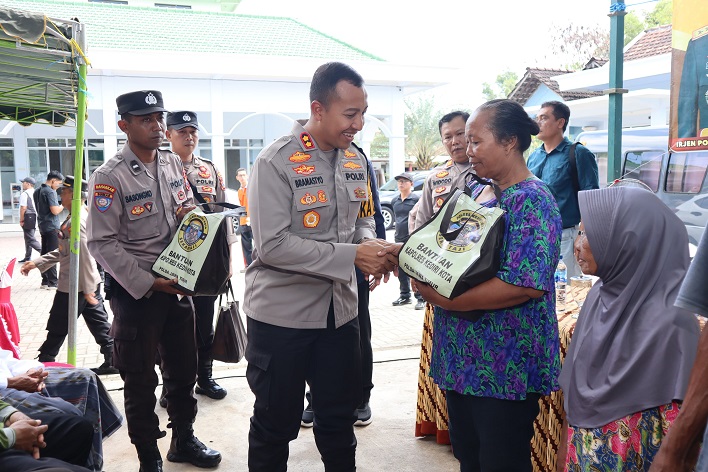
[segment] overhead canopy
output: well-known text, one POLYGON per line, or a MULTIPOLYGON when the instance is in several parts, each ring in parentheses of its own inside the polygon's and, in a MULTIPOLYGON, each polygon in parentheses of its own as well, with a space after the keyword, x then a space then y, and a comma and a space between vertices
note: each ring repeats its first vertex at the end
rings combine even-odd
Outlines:
POLYGON ((52 19, 43 15, 0 7, 0 119, 16 121, 25 126, 40 121, 59 126, 75 120, 77 109, 77 95, 80 89, 79 76, 78 62, 83 54, 79 45, 84 43, 78 21, 52 19))

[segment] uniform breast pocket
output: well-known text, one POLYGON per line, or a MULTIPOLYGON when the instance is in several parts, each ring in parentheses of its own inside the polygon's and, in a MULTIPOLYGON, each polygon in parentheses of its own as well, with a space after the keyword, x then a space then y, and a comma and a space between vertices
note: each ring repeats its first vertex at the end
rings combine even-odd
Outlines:
POLYGON ((297 190, 293 194, 295 210, 291 229, 296 233, 308 234, 319 233, 326 231, 329 224, 331 224, 332 204, 326 187, 313 187, 305 189, 297 190))
POLYGON ((186 192, 183 188, 179 187, 180 188, 172 189, 171 191, 173 198, 176 204, 175 207, 175 210, 177 206, 181 205, 187 200, 187 196, 186 192))
POLYGON ((128 240, 136 241, 155 237, 159 235, 159 224, 157 214, 146 209, 144 205, 137 203, 132 206, 126 206, 126 210, 128 218, 127 229, 128 240))

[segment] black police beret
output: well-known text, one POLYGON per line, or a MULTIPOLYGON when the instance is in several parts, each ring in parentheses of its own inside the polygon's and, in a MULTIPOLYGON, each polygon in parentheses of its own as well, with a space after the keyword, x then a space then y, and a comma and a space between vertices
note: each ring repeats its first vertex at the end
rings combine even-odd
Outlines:
POLYGON ((181 129, 188 126, 191 126, 198 129, 198 122, 196 113, 189 111, 177 111, 173 112, 168 112, 166 119, 166 124, 167 128, 181 129))
MULTIPOLYGON (((73 188, 74 186, 74 180, 75 182, 74 176, 70 175, 68 175, 64 177, 63 186, 66 188, 73 188)), ((82 178, 81 183, 81 191, 86 192, 88 189, 88 182, 82 178)))
POLYGON ((121 115, 128 113, 135 116, 145 115, 157 112, 168 112, 164 107, 163 99, 161 92, 154 90, 143 90, 122 94, 116 98, 116 102, 118 109, 118 113, 121 115))

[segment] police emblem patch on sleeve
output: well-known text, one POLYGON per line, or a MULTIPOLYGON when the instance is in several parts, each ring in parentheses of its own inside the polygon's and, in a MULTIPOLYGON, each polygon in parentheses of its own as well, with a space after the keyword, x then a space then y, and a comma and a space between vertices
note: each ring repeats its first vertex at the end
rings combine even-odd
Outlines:
POLYGON ((115 188, 109 185, 99 183, 94 185, 94 204, 97 209, 102 213, 108 210, 112 204, 116 190, 115 188))

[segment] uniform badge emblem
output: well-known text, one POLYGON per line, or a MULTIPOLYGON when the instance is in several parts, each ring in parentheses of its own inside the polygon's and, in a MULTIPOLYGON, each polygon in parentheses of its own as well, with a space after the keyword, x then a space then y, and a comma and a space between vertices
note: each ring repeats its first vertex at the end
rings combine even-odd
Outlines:
POLYGON ((353 158, 357 157, 356 153, 352 152, 348 150, 345 150, 344 153, 344 157, 347 158, 353 158))
POLYGON ((157 99, 152 92, 151 92, 146 95, 145 100, 146 104, 150 105, 154 105, 157 104, 157 99))
POLYGON ((214 192, 214 188, 209 186, 202 186, 201 189, 200 193, 212 193, 214 192))
POLYGON ((300 139, 305 149, 314 149, 315 145, 312 139, 308 133, 304 132, 305 133, 301 133, 300 139))
POLYGON ((186 251, 191 252, 200 246, 207 237, 209 231, 208 220, 202 215, 192 214, 189 219, 182 224, 179 230, 178 237, 179 245, 186 251))
POLYGON ((447 190, 447 186, 439 186, 441 187, 437 187, 434 191, 438 194, 445 192, 447 190))
POLYGON ((110 185, 102 184, 96 184, 94 187, 94 204, 97 209, 102 213, 108 210, 112 204, 114 196, 116 189, 110 185))
POLYGON ((308 192, 300 199, 300 202, 305 205, 310 205, 316 202, 317 198, 313 195, 308 192))
POLYGON ((151 212, 153 207, 153 202, 145 202, 143 205, 145 209, 149 212, 151 212))
POLYGON ((362 166, 354 162, 347 162, 343 164, 343 167, 349 169, 361 169, 362 167, 362 166))
POLYGON ((190 118, 189 114, 185 113, 182 118, 184 122, 191 122, 191 116, 190 118))
POLYGON ((291 169, 295 172, 300 175, 308 175, 312 174, 315 170, 315 166, 313 165, 309 165, 301 164, 300 166, 294 167, 291 169))
POLYGON ((303 217, 303 225, 307 228, 314 228, 318 226, 320 221, 320 214, 315 211, 308 211, 303 217))
POLYGON ((289 157, 289 161, 298 163, 305 162, 311 159, 311 155, 298 151, 294 153, 289 157))
POLYGON ((324 203, 328 201, 328 199, 324 190, 319 190, 317 196, 317 200, 322 203, 324 203))
POLYGON ((222 174, 218 171, 217 172, 217 176, 221 190, 225 190, 225 187, 222 174))
POLYGON ((442 197, 438 197, 436 201, 436 206, 437 208, 441 207, 444 202, 444 199, 442 197))
POLYGON ((363 188, 359 187, 358 186, 355 190, 354 188, 354 194, 356 198, 361 199, 365 199, 366 197, 366 192, 363 188))
POLYGON ((200 177, 205 178, 210 178, 211 176, 211 174, 206 166, 203 165, 199 167, 199 171, 198 173, 200 177))
POLYGON ((449 172, 447 171, 441 171, 436 174, 436 175, 437 178, 441 178, 445 177, 449 175, 449 172))
POLYGON ((186 196, 184 191, 180 189, 177 193, 177 196, 180 201, 186 199, 186 196))
POLYGON ((136 205, 132 208, 131 213, 134 215, 139 215, 145 212, 145 208, 143 206, 139 205, 136 205))

